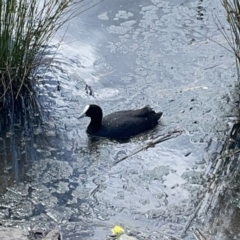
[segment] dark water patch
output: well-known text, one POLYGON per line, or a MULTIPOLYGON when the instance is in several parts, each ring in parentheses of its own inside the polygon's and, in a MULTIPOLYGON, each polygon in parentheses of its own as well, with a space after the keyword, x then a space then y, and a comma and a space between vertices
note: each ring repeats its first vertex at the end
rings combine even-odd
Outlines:
MULTIPOLYGON (((34 137, 34 128, 40 127, 42 123, 41 120, 38 107, 36 107, 35 112, 32 108, 31 102, 29 102, 29 105, 22 106, 14 109, 10 107, 8 110, 4 108, 0 111, 1 117, 1 136, 0 147, 1 171, 2 183, 1 192, 5 192, 6 188, 19 181, 25 181, 25 174, 27 170, 25 167, 33 160, 37 158, 37 150, 33 147, 34 137)), ((21 105, 27 99, 20 101, 21 105)))

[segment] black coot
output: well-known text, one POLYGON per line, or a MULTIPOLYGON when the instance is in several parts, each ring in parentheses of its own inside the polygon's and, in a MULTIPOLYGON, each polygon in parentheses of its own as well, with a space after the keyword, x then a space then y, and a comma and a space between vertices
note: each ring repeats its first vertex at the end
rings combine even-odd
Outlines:
POLYGON ((162 115, 162 111, 157 113, 148 105, 140 109, 134 110, 128 110, 115 112, 110 114, 103 117, 102 109, 99 106, 91 104, 86 106, 83 111, 79 118, 86 116, 91 118, 91 121, 87 129, 87 133, 92 136, 96 136, 117 139, 126 139, 150 129, 157 125, 158 121, 162 115))

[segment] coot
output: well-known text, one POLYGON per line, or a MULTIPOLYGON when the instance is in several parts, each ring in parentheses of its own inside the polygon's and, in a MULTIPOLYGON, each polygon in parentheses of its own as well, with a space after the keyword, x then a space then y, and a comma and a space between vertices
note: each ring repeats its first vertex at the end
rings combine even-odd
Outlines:
POLYGON ((86 116, 91 118, 90 124, 87 129, 87 133, 91 136, 95 136, 102 137, 117 139, 121 140, 122 139, 126 139, 150 129, 157 125, 158 121, 162 115, 162 111, 157 113, 148 105, 140 109, 134 110, 128 110, 115 112, 110 114, 103 117, 102 109, 96 105, 92 104, 86 106, 83 111, 79 118, 86 116))

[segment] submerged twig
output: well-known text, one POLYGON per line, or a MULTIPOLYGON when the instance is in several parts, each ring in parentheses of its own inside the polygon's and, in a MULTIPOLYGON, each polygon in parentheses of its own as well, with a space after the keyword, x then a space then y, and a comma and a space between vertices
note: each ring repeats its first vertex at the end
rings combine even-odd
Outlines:
POLYGON ((170 235, 166 233, 159 231, 155 231, 155 233, 157 233, 163 237, 165 237, 170 240, 182 240, 182 238, 179 238, 173 235, 170 235))
MULTIPOLYGON (((209 181, 208 188, 207 188, 199 202, 194 211, 187 222, 181 235, 182 236, 186 233, 195 218, 200 210, 200 209, 204 209, 205 212, 210 208, 211 204, 216 204, 216 199, 220 194, 224 195, 224 193, 228 183, 225 181, 221 182, 219 181, 220 177, 224 177, 224 172, 220 170, 222 169, 226 169, 227 170, 227 174, 225 176, 227 176, 231 174, 229 173, 233 174, 233 171, 230 172, 231 165, 235 162, 228 159, 233 158, 239 158, 240 149, 233 150, 229 150, 229 146, 231 142, 231 139, 236 141, 239 131, 237 124, 235 124, 232 128, 231 132, 230 133, 230 137, 227 138, 226 143, 221 151, 220 155, 215 159, 215 164, 211 163, 210 162, 211 166, 208 171, 210 172, 210 169, 212 169, 211 175, 211 181, 209 181)), ((200 240, 206 240, 206 238, 205 237, 200 235, 199 230, 197 234, 195 230, 195 237, 200 240)), ((234 168, 234 171, 236 171, 236 168, 234 168)))
POLYGON ((195 228, 193 231, 193 234, 197 240, 207 240, 207 239, 199 229, 195 228))
POLYGON ((182 134, 185 131, 181 130, 175 130, 171 132, 164 136, 159 137, 155 139, 154 139, 146 144, 136 149, 131 153, 120 159, 115 161, 113 165, 115 165, 124 160, 142 151, 154 146, 159 143, 166 141, 170 139, 175 138, 182 134))
MULTIPOLYGON (((211 204, 213 201, 215 195, 218 194, 219 194, 220 190, 222 190, 220 185, 218 184, 217 183, 218 178, 214 178, 218 173, 220 168, 223 164, 223 158, 229 156, 236 154, 240 152, 240 150, 237 150, 227 154, 225 153, 221 154, 217 160, 217 162, 213 170, 212 176, 213 174, 213 179, 209 184, 208 188, 201 199, 199 203, 195 209, 193 213, 190 217, 186 224, 182 233, 182 237, 185 234, 191 225, 193 221, 197 215, 199 211, 202 207, 204 202, 205 202, 205 209, 208 209, 211 204)), ((224 187, 224 184, 222 184, 222 187, 224 187)))
POLYGON ((192 214, 187 222, 181 235, 182 236, 184 236, 189 228, 192 222, 196 216, 199 210, 202 205, 203 201, 204 200, 206 195, 204 195, 198 205, 195 209, 194 213, 192 214))

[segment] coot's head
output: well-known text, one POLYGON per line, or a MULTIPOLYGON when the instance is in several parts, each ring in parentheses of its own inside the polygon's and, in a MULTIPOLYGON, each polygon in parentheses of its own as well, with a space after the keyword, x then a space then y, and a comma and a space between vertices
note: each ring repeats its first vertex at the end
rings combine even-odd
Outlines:
POLYGON ((85 107, 83 111, 79 117, 80 118, 85 117, 85 116, 89 117, 93 120, 96 120, 101 122, 102 121, 102 117, 103 115, 102 110, 99 106, 92 104, 90 104, 85 107))

